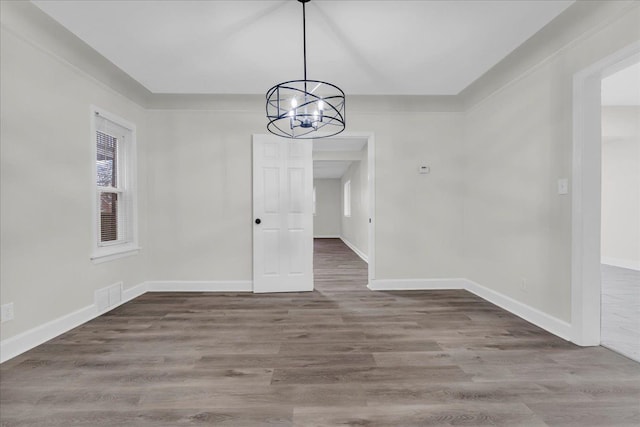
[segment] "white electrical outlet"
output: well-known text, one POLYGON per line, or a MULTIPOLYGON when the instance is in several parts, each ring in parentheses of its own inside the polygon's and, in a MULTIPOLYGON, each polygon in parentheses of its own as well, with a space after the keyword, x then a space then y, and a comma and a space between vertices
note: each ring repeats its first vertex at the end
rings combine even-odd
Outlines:
POLYGON ((14 302, 2 305, 0 310, 1 314, 1 322, 3 323, 7 321, 13 320, 14 316, 14 308, 13 303, 14 302))

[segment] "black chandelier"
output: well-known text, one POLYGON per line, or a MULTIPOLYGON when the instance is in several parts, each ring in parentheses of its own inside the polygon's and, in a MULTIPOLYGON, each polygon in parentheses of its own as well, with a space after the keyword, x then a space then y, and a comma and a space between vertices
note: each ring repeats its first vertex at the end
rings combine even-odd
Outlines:
POLYGON ((266 92, 266 114, 269 121, 267 128, 273 134, 284 137, 298 139, 313 139, 334 136, 345 130, 345 94, 339 87, 323 81, 307 79, 306 42, 306 22, 305 5, 309 0, 297 0, 302 3, 303 13, 303 45, 304 67, 304 80, 292 80, 277 84, 266 92))

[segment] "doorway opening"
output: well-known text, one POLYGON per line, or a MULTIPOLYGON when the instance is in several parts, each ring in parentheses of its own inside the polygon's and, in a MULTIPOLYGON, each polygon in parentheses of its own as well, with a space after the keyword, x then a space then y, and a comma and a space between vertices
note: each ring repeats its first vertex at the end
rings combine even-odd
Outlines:
MULTIPOLYGON (((603 344, 603 328, 601 324, 603 312, 602 303, 607 301, 603 295, 602 263, 607 261, 606 252, 610 250, 602 245, 607 243, 602 234, 609 227, 603 223, 609 213, 603 203, 611 194, 603 195, 602 191, 608 187, 608 183, 603 182, 602 172, 609 166, 602 163, 608 153, 603 153, 603 130, 607 131, 608 124, 603 123, 602 91, 603 80, 631 66, 640 62, 640 42, 636 42, 581 71, 574 76, 573 127, 572 258, 571 280, 572 284, 572 323, 573 341, 577 344, 585 346, 594 346, 603 344)), ((604 280, 608 280, 607 271, 604 280)), ((635 322, 640 321, 636 316, 635 322)))
POLYGON ((601 222, 601 345, 640 362, 640 61, 602 79, 602 125, 601 222))
POLYGON ((374 208, 375 159, 374 138, 373 133, 347 133, 334 138, 317 139, 313 141, 313 155, 314 269, 317 283, 321 283, 331 276, 331 264, 337 265, 341 260, 349 260, 348 264, 340 264, 346 268, 339 272, 334 270, 333 274, 351 274, 350 283, 356 283, 364 288, 374 279, 375 271, 374 229, 375 225, 374 208), (356 259, 353 254, 361 259, 356 259), (362 274, 365 269, 366 275, 362 274))

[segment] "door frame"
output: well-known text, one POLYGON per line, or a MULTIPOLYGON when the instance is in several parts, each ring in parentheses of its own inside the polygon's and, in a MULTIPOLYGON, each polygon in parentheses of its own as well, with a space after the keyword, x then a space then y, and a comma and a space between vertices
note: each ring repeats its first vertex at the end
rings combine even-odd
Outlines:
POLYGON ((636 42, 576 73, 573 78, 573 138, 572 185, 571 280, 571 318, 573 342, 582 346, 600 346, 601 332, 601 271, 601 143, 601 85, 602 79, 640 61, 640 42, 636 42))

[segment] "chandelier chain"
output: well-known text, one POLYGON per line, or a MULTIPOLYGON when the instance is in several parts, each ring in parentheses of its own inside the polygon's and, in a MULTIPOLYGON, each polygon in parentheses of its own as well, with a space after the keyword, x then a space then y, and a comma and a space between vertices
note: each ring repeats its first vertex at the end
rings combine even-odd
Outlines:
POLYGON ((304 69, 304 79, 306 82, 307 78, 307 65, 306 44, 306 21, 305 2, 302 3, 303 9, 303 47, 304 69))

